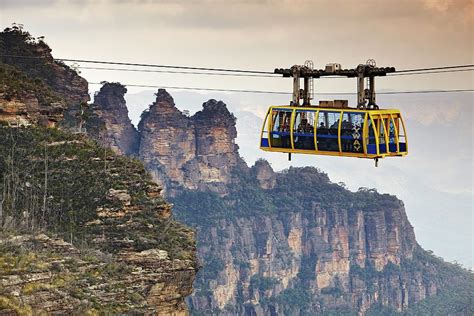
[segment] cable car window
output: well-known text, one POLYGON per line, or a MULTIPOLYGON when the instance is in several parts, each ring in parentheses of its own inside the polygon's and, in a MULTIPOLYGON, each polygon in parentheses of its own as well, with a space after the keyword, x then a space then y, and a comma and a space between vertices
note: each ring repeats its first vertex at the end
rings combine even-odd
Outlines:
POLYGON ((398 128, 399 147, 399 151, 401 152, 405 152, 407 151, 406 138, 406 134, 405 127, 403 123, 403 119, 400 117, 396 117, 398 118, 393 118, 395 119, 395 123, 398 128))
POLYGON ((392 119, 391 118, 387 118, 388 124, 388 128, 389 146, 389 152, 397 152, 397 147, 396 143, 395 126, 392 119))
POLYGON ((269 143, 268 136, 269 138, 268 131, 268 119, 270 114, 268 113, 267 112, 263 126, 261 140, 261 147, 269 147, 269 143))
POLYGON ((345 112, 343 115, 343 119, 341 125, 341 144, 343 152, 350 152, 361 153, 364 151, 363 146, 363 135, 362 137, 365 113, 349 112, 345 112))
POLYGON ((382 120, 379 118, 378 118, 374 120, 377 128, 378 134, 378 138, 379 144, 385 144, 385 128, 384 128, 382 120))
POLYGON ((291 118, 292 110, 278 110, 274 109, 272 112, 272 120, 271 144, 272 147, 283 148, 291 148, 290 129, 291 118))
POLYGON ((293 127, 293 134, 294 148, 296 149, 315 150, 314 135, 315 111, 303 111, 297 110, 295 114, 295 119, 293 127))
POLYGON ((379 137, 379 153, 387 153, 387 149, 385 136, 386 132, 385 123, 384 119, 381 117, 380 117, 375 120, 379 137))
POLYGON ((338 130, 339 124, 340 112, 320 111, 318 116, 317 137, 317 144, 318 150, 323 151, 339 151, 338 136, 338 130))
POLYGON ((367 153, 370 154, 377 154, 376 147, 376 139, 373 121, 369 117, 368 124, 368 128, 367 147, 367 153))

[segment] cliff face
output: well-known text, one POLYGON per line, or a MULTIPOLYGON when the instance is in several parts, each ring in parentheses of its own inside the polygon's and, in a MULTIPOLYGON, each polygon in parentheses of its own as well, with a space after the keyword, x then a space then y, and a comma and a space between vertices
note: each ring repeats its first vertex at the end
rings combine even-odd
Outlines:
POLYGON ((96 95, 92 109, 92 115, 96 121, 89 120, 86 124, 88 131, 97 130, 89 134, 103 144, 110 147, 119 153, 135 156, 143 161, 152 175, 155 181, 164 186, 167 195, 172 196, 181 188, 204 191, 215 192, 222 196, 228 194, 228 185, 232 180, 231 172, 234 167, 246 165, 238 154, 238 146, 234 143, 237 135, 235 118, 228 110, 223 102, 211 99, 203 104, 203 109, 190 117, 186 116, 177 108, 171 95, 163 89, 159 89, 156 95, 156 99, 142 115, 137 132, 131 124, 129 120, 124 98, 127 89, 117 83, 106 83, 96 95))
POLYGON ((184 298, 191 293, 195 271, 186 261, 170 260, 167 252, 160 250, 150 250, 138 252, 130 252, 114 257, 100 251, 85 251, 60 238, 39 234, 35 236, 29 235, 19 235, 11 237, 2 237, 0 246, 2 250, 0 254, 4 271, 0 281, 2 292, 0 296, 0 309, 1 313, 28 314, 48 313, 58 314, 99 313, 112 314, 129 312, 162 315, 187 315, 184 298), (22 260, 21 265, 14 266, 17 260, 22 260), (9 275, 3 275, 7 270, 9 275))
MULTIPOLYGON (((78 75, 76 71, 67 66, 63 63, 54 59, 51 54, 51 50, 42 38, 34 38, 27 32, 18 27, 7 28, 0 34, 0 56, 0 63, 14 67, 37 85, 44 84, 50 88, 53 92, 63 100, 64 104, 64 110, 68 113, 71 127, 75 125, 78 106, 87 102, 90 98, 88 92, 88 84, 86 80, 78 75)), ((42 94, 38 89, 37 93, 42 94)))
POLYGON ((244 164, 238 153, 238 146, 234 143, 237 136, 236 126, 236 119, 228 110, 226 106, 222 101, 217 101, 212 99, 203 104, 203 110, 199 111, 192 117, 195 125, 196 149, 196 156, 200 173, 198 180, 204 184, 204 188, 209 187, 213 191, 223 195, 228 193, 227 186, 231 181, 231 172, 234 167, 244 164))
POLYGON ((258 180, 259 184, 262 189, 272 189, 274 188, 276 184, 276 180, 277 176, 274 172, 271 166, 268 162, 268 161, 261 159, 263 160, 257 160, 254 166, 252 166, 252 173, 255 174, 257 180, 258 180))
POLYGON ((0 63, 0 120, 12 126, 25 126, 31 124, 36 124, 44 126, 55 126, 63 117, 63 112, 66 106, 66 102, 46 85, 40 81, 36 81, 29 78, 23 73, 8 65, 0 63))
POLYGON ((156 100, 143 115, 139 125, 140 139, 140 147, 138 155, 153 174, 155 179, 166 186, 169 191, 169 195, 173 195, 176 188, 182 187, 190 189, 206 190, 224 195, 228 193, 226 185, 230 182, 231 178, 230 172, 233 167, 243 163, 237 152, 238 146, 233 142, 236 136, 235 119, 227 109, 224 103, 213 100, 203 103, 203 110, 190 117, 185 116, 176 108, 173 98, 163 89, 159 89, 156 100))
POLYGON ((105 83, 94 97, 94 114, 101 118, 104 124, 98 135, 93 135, 94 138, 100 140, 103 145, 112 149, 118 154, 127 155, 133 155, 137 153, 139 145, 139 136, 128 115, 128 111, 124 97, 127 89, 118 83, 105 83))
POLYGON ((156 100, 143 115, 139 124, 140 140, 140 146, 138 155, 150 171, 155 179, 168 189, 179 184, 193 189, 197 188, 197 184, 192 181, 193 173, 192 171, 196 170, 196 163, 194 159, 196 154, 196 140, 194 132, 194 125, 191 119, 184 115, 175 107, 173 98, 164 90, 160 89, 156 94, 156 100))
POLYGON ((186 194, 178 195, 173 201, 176 205, 178 218, 197 228, 199 257, 203 258, 204 267, 195 284, 195 292, 190 301, 191 309, 197 311, 221 310, 226 314, 280 314, 321 313, 331 311, 367 312, 372 305, 379 304, 390 306, 399 311, 406 309, 427 297, 437 293, 442 285, 426 276, 435 276, 435 268, 429 265, 410 270, 405 268, 408 262, 412 262, 418 248, 412 227, 408 222, 402 203, 394 197, 367 191, 352 193, 330 182, 325 175, 312 168, 290 169, 287 173, 273 174, 277 181, 270 186, 268 180, 273 172, 267 166, 262 188, 262 161, 245 178, 239 176, 241 183, 255 188, 252 193, 244 193, 241 186, 229 194, 227 204, 234 205, 239 202, 229 198, 237 195, 244 200, 248 196, 261 196, 262 200, 255 202, 265 207, 256 208, 250 204, 224 209, 215 208, 211 215, 201 212, 197 215, 199 205, 193 206, 201 196, 186 194))

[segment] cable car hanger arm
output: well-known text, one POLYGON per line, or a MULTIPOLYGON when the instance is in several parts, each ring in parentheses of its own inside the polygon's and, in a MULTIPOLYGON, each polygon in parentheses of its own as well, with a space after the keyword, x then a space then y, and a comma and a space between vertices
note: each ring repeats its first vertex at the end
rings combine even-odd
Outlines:
POLYGON ((378 109, 375 97, 375 76, 386 76, 387 74, 396 72, 395 67, 376 67, 375 60, 370 59, 364 64, 359 64, 355 69, 342 69, 340 64, 334 63, 326 65, 326 69, 313 69, 313 61, 306 61, 304 65, 295 65, 290 68, 276 68, 273 73, 283 75, 283 77, 293 77, 293 97, 290 105, 299 107, 301 98, 303 100, 303 106, 309 106, 313 97, 313 79, 328 76, 341 76, 351 78, 358 78, 358 87, 357 91, 358 97, 358 102, 357 107, 360 109, 378 109), (304 78, 304 88, 300 89, 300 79, 304 78), (367 89, 365 80, 367 82, 367 89))

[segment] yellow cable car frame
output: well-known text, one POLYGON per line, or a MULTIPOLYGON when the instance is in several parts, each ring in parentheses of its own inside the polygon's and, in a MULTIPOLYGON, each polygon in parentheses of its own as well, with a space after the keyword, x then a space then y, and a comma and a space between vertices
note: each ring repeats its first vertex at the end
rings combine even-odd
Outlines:
POLYGON ((274 152, 337 156, 376 159, 392 156, 405 156, 408 152, 408 142, 405 125, 399 110, 394 109, 372 110, 361 110, 349 108, 296 107, 288 106, 271 106, 266 115, 260 137, 260 148, 265 151, 274 152), (313 113, 313 132, 301 133, 295 123, 299 114, 301 121, 301 113, 313 113), (332 134, 325 129, 331 130, 326 121, 324 129, 315 123, 320 121, 321 113, 325 118, 328 113, 339 116, 337 122, 337 132, 332 128, 332 134), (348 118, 352 116, 364 117, 359 124, 353 124, 352 135, 347 135, 348 129, 343 129, 344 118, 348 118), (283 111, 290 120, 289 130, 276 129, 276 119, 283 111), (296 144, 304 137, 307 149, 296 144), (328 146, 325 142, 331 141, 332 147, 328 146), (311 147, 311 136, 314 140, 311 147), (337 149, 335 144, 337 139, 337 149), (286 142, 282 143, 285 138, 286 142))

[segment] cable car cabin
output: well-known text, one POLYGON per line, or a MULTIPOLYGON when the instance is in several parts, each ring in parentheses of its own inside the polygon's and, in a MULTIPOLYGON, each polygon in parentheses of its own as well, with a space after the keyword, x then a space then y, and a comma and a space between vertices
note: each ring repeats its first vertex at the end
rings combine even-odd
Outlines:
POLYGON ((260 148, 267 151, 288 153, 291 160, 291 153, 354 157, 375 159, 376 167, 378 159, 391 156, 405 156, 408 150, 405 126, 399 110, 391 109, 380 109, 376 103, 375 84, 375 77, 395 72, 395 67, 377 67, 374 60, 370 59, 364 64, 359 64, 355 69, 343 69, 340 64, 328 64, 325 69, 314 69, 312 61, 306 61, 304 65, 295 65, 288 69, 278 68, 273 72, 288 78, 293 77, 293 96, 289 106, 273 106, 269 108, 262 128, 260 148), (325 76, 357 78, 357 108, 348 108, 348 100, 319 101, 319 106, 310 106, 314 93, 313 79, 325 76), (304 79, 304 84, 301 90, 300 79, 304 79))
POLYGON ((276 152, 309 154, 352 157, 376 159, 391 156, 403 156, 407 154, 407 139, 404 123, 399 110, 362 110, 346 108, 341 108, 273 106, 268 110, 261 133, 261 150, 276 152))

